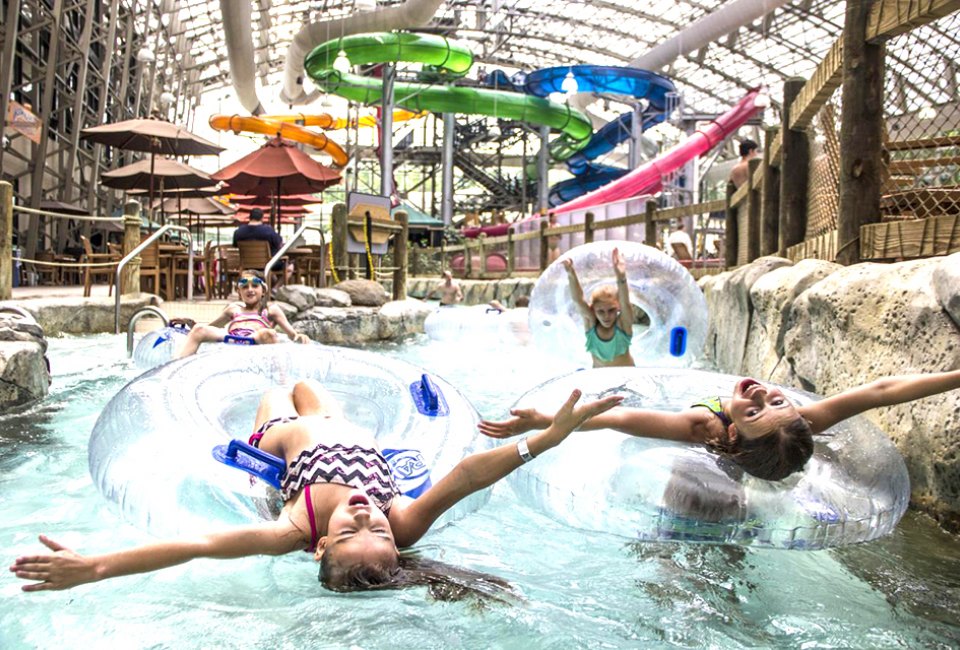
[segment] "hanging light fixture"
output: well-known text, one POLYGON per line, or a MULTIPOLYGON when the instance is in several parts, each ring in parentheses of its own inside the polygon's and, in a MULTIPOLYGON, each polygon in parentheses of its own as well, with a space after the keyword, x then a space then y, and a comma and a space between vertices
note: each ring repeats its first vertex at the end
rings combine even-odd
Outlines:
POLYGON ((561 84, 561 90, 567 94, 576 94, 579 90, 578 83, 571 69, 568 71, 561 84))
POLYGON ((156 56, 152 49, 146 46, 144 46, 137 52, 136 57, 137 61, 141 62, 148 63, 156 61, 156 56))
POLYGON ((333 69, 345 74, 350 71, 352 65, 345 51, 341 47, 333 63, 333 69))

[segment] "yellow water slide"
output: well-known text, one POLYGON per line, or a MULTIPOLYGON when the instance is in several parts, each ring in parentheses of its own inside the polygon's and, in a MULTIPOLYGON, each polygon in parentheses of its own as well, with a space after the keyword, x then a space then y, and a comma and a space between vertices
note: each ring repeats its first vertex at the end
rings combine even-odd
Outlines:
MULTIPOLYGON (((329 154, 336 166, 343 167, 348 162, 348 155, 342 147, 324 134, 305 128, 309 126, 329 130, 341 129, 351 126, 372 127, 378 124, 377 118, 371 115, 348 121, 343 118, 335 118, 328 114, 317 114, 313 115, 297 114, 295 115, 267 115, 258 117, 234 115, 213 115, 209 120, 209 125, 217 131, 249 132, 275 136, 305 144, 329 154)), ((397 109, 394 114, 394 122, 413 119, 424 116, 427 112, 415 112, 397 109)))

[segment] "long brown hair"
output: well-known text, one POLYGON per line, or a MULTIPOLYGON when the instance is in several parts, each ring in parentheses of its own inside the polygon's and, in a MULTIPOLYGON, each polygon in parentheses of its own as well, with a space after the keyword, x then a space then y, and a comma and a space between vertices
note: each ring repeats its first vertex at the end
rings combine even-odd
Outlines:
POLYGON ((494 575, 465 569, 422 557, 415 551, 404 551, 395 556, 396 561, 371 564, 358 564, 346 567, 338 567, 332 560, 329 548, 320 559, 319 581, 328 589, 339 592, 394 589, 418 586, 426 586, 433 599, 444 601, 458 601, 471 597, 483 602, 510 603, 519 598, 510 583, 494 575))
POLYGON ((732 443, 719 439, 714 439, 707 442, 708 447, 726 455, 746 472, 758 478, 774 481, 781 480, 802 469, 813 453, 814 447, 812 430, 805 418, 799 417, 764 435, 753 438, 746 438, 738 434, 732 443))

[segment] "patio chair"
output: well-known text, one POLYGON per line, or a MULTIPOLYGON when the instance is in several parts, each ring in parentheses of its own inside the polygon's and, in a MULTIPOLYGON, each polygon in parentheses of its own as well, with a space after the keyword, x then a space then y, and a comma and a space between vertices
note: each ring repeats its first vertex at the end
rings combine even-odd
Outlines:
MULTIPOLYGON (((115 280, 116 269, 115 266, 84 266, 84 297, 90 297, 92 285, 98 277, 106 278, 109 284, 108 295, 112 296, 112 291, 115 280)), ((110 253, 94 253, 88 237, 82 236, 80 238, 85 252, 81 261, 86 264, 109 262, 115 265, 120 262, 121 257, 110 253)))

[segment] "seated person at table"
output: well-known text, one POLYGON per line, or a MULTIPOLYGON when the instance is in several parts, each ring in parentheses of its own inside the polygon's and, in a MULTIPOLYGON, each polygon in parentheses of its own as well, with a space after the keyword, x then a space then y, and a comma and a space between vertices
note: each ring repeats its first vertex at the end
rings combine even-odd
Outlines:
POLYGON ((256 344, 271 344, 279 341, 274 327, 278 327, 293 340, 299 343, 309 343, 310 339, 304 334, 296 332, 289 323, 282 310, 274 303, 266 303, 266 284, 262 272, 255 270, 244 270, 237 283, 237 288, 241 301, 228 305, 219 317, 207 325, 197 325, 192 328, 176 358, 182 358, 195 353, 203 342, 222 342, 227 335, 238 337, 252 338, 256 344))
MULTIPOLYGON (((249 222, 238 227, 235 231, 233 237, 233 246, 237 247, 239 241, 265 241, 269 243, 271 256, 275 256, 282 246, 283 242, 280 236, 270 225, 263 223, 263 211, 259 208, 253 208, 250 213, 249 222)), ((270 269, 275 272, 284 272, 283 262, 278 262, 270 269)))

